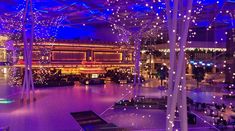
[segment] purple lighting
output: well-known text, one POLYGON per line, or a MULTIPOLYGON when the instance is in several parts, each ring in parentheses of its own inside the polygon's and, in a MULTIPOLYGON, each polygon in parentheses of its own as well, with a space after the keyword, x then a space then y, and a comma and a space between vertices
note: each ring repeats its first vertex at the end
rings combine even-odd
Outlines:
POLYGON ((227 131, 234 130, 235 120, 235 74, 235 0, 81 0, 22 0, 2 0, 0 4, 0 131, 47 131, 110 130, 177 131, 216 131, 223 130, 227 131))

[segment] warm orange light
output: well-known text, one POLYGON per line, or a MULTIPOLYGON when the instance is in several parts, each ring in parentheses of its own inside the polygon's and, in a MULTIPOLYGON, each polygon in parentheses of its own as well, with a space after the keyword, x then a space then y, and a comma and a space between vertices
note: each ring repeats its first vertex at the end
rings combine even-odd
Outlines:
POLYGON ((80 60, 86 60, 86 52, 82 52, 68 51, 52 51, 52 60, 73 60, 71 61, 80 60), (55 57, 55 53, 64 54, 69 54, 73 55, 78 54, 76 55, 80 54, 84 55, 80 58, 73 58, 75 59, 69 58, 64 58, 56 59, 55 57))
POLYGON ((89 60, 92 60, 92 57, 89 57, 89 60))
POLYGON ((100 61, 100 60, 104 60, 107 61, 105 60, 110 61, 121 61, 122 59, 122 53, 110 52, 94 52, 94 54, 95 60, 100 61), (109 57, 111 58, 104 58, 100 59, 96 58, 97 56, 98 55, 110 55, 109 57), (119 55, 119 58, 114 59, 114 57, 113 59, 111 55, 115 55, 119 55))

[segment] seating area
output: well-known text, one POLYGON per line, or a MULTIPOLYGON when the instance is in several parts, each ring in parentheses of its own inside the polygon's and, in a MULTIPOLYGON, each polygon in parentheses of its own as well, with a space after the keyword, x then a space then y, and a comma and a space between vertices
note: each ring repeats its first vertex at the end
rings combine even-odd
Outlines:
POLYGON ((214 125, 220 129, 223 129, 228 127, 231 126, 234 128, 235 120, 233 115, 235 114, 234 110, 233 112, 234 107, 232 106, 229 107, 224 104, 220 104, 214 103, 216 104, 204 103, 196 102, 191 105, 191 110, 202 114, 206 116, 203 117, 205 117, 214 125))
POLYGON ((120 101, 115 103, 113 107, 114 109, 121 108, 129 108, 146 109, 159 109, 164 110, 166 109, 166 105, 165 107, 167 100, 166 102, 166 98, 146 98, 143 96, 138 96, 136 97, 135 97, 130 100, 120 100, 120 101))

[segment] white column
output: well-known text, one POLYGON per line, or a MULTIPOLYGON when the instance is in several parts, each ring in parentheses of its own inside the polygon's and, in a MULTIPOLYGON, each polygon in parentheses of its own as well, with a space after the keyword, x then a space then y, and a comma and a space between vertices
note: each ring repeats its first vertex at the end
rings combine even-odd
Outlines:
POLYGON ((141 48, 140 50, 141 46, 141 41, 138 37, 134 37, 134 41, 135 51, 135 70, 134 74, 135 72, 134 82, 134 86, 138 86, 140 83, 140 62, 141 58, 140 60, 141 54, 140 55, 141 48))
POLYGON ((23 87, 21 96, 21 100, 23 101, 26 94, 26 98, 27 102, 30 102, 30 92, 32 87, 33 95, 33 100, 36 100, 35 96, 34 87, 32 72, 32 50, 33 42, 34 36, 33 38, 34 30, 34 22, 33 13, 32 0, 27 0, 26 2, 26 6, 24 16, 23 29, 23 33, 24 51, 24 61, 25 67, 24 74, 23 87), (27 23, 27 14, 28 14, 30 18, 29 17, 31 24, 27 23), (27 26, 28 24, 32 27, 29 29, 27 29, 27 26), (27 35, 27 31, 29 32, 29 36, 27 35), (29 9, 29 5, 30 7, 30 12, 29 9))
POLYGON ((134 54, 135 60, 134 77, 134 84, 133 82, 134 87, 134 91, 133 95, 135 96, 139 95, 140 91, 140 67, 141 53, 140 54, 141 48, 141 40, 139 36, 140 35, 134 35, 133 39, 134 38, 133 42, 134 41, 135 50, 134 54))
POLYGON ((173 10, 172 10, 170 6, 171 4, 170 0, 166 0, 166 12, 167 16, 168 34, 169 38, 170 56, 170 64, 169 77, 168 81, 167 102, 167 109, 166 114, 167 112, 166 127, 166 131, 170 125, 169 124, 169 114, 171 107, 172 95, 174 75, 175 67, 175 61, 176 57, 175 55, 176 39, 177 21, 178 2, 178 0, 174 0, 174 5, 173 10), (173 11, 173 13, 171 12, 173 11))
POLYGON ((34 18, 33 9, 32 4, 33 6, 32 0, 30 0, 30 11, 32 20, 31 21, 31 26, 32 24, 31 29, 31 35, 30 46, 30 50, 29 48, 30 53, 29 57, 30 57, 29 62, 30 70, 29 69, 30 73, 29 71, 30 77, 30 79, 29 79, 31 83, 33 96, 33 100, 36 100, 35 93, 33 78, 32 67, 32 54, 33 48, 34 34, 34 18))
MULTIPOLYGON (((172 99, 170 99, 171 102, 167 104, 171 106, 169 107, 167 107, 169 112, 167 112, 167 123, 166 130, 168 130, 172 131, 174 126, 175 111, 177 103, 182 106, 182 109, 180 109, 181 121, 181 129, 182 131, 186 131, 188 130, 187 121, 187 107, 185 101, 186 103, 186 92, 185 92, 179 87, 183 86, 184 89, 185 87, 185 72, 185 49, 188 33, 189 24, 190 20, 192 5, 192 0, 188 0, 186 13, 185 17, 186 16, 183 20, 183 23, 178 23, 183 25, 183 30, 179 40, 180 47, 180 51, 179 56, 177 62, 177 66, 174 86, 173 89, 173 95, 172 99), (183 96, 181 98, 177 97, 179 96, 183 96), (180 92, 178 91, 181 90, 180 92)), ((178 8, 178 3, 176 7, 176 5, 172 6, 175 8, 178 8)), ((173 19, 173 21, 177 21, 177 19, 173 19)), ((181 4, 183 4, 183 1, 181 1, 181 4)), ((173 1, 175 2, 177 0, 173 1)))
MULTIPOLYGON (((173 79, 174 75, 173 73, 175 70, 175 61, 176 57, 175 55, 176 39, 177 21, 177 14, 178 8, 173 7, 173 14, 172 14, 170 6, 170 0, 166 0, 166 12, 168 20, 167 22, 168 26, 168 30, 170 53, 170 68, 169 72, 168 87, 167 108, 167 114, 169 113, 170 107, 171 98, 172 94, 173 86, 173 79)), ((178 0, 175 0, 174 3, 175 6, 178 7, 178 0)), ((168 127, 168 124, 167 125, 168 127)))
POLYGON ((180 107, 181 106, 183 107, 178 109, 180 109, 180 115, 179 113, 181 124, 181 129, 182 131, 186 131, 188 130, 188 126, 187 122, 188 123, 187 108, 187 101, 186 86, 186 77, 185 66, 186 62, 184 62, 184 64, 182 74, 183 80, 182 78, 181 87, 182 85, 181 94, 181 98, 180 98, 182 103, 180 103, 180 107))

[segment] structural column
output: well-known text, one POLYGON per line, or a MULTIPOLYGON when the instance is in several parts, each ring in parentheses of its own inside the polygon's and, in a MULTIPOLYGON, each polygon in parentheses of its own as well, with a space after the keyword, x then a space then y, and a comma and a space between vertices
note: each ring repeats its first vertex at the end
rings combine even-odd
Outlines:
MULTIPOLYGON (((172 9, 170 7, 170 0, 166 0, 166 12, 168 20, 167 19, 168 30, 170 53, 170 67, 169 72, 168 89, 167 106, 167 114, 169 114, 170 107, 172 96, 173 84, 173 80, 175 69, 175 60, 176 56, 175 55, 176 39, 177 21, 177 16, 178 8, 174 8, 172 14, 172 9)), ((178 0, 174 0, 174 5, 177 6, 178 6, 178 0)), ((167 119, 167 125, 166 125, 168 128, 168 121, 167 119)))
MULTIPOLYGON (((169 84, 167 85, 171 85, 168 90, 167 113, 166 130, 172 131, 174 126, 174 122, 175 116, 176 106, 178 105, 180 120, 180 126, 182 131, 186 131, 188 130, 187 117, 187 113, 186 92, 186 88, 185 67, 185 49, 188 33, 189 24, 191 15, 192 4, 192 0, 188 0, 186 8, 187 7, 186 11, 182 12, 186 15, 182 15, 184 16, 182 23, 178 23, 180 20, 178 22, 177 16, 175 16, 175 12, 177 14, 179 6, 182 7, 184 3, 184 1, 174 0, 173 3, 173 16, 171 15, 170 6, 171 5, 169 0, 166 1, 167 11, 168 20, 170 42, 170 52, 175 50, 171 44, 175 45, 176 39, 175 35, 173 35, 174 37, 173 39, 171 35, 178 31, 175 29, 173 24, 169 24, 169 23, 174 22, 183 25, 183 30, 178 32, 179 37, 178 38, 180 51, 178 57, 176 69, 175 68, 175 63, 170 65, 171 70, 174 69, 171 75, 172 79, 169 80, 169 84), (175 77, 173 77, 173 74, 175 74, 175 77)), ((172 55, 170 55, 170 59, 175 61, 176 57, 172 55)))
POLYGON ((26 97, 27 102, 30 102, 30 98, 31 90, 32 88, 32 94, 33 100, 36 100, 35 95, 33 79, 32 74, 32 50, 33 42, 34 36, 33 38, 34 30, 34 18, 33 13, 32 0, 27 0, 26 2, 26 6, 24 15, 23 20, 23 33, 24 51, 24 66, 25 64, 24 72, 24 76, 22 93, 21 98, 22 102, 26 97))
POLYGON ((140 67, 141 53, 140 54, 141 48, 141 40, 140 38, 136 36, 135 38, 134 36, 134 43, 135 49, 134 56, 135 54, 134 58, 135 56, 135 61, 134 76, 134 84, 135 88, 137 85, 137 87, 139 86, 141 82, 140 81, 140 75, 141 77, 140 72, 140 67))

